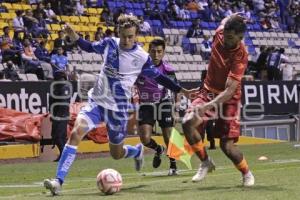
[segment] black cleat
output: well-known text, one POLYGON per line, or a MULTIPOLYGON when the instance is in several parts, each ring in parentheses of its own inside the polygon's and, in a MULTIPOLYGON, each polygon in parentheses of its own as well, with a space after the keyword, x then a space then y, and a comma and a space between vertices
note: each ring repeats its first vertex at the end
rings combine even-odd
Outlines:
POLYGON ((160 146, 161 150, 160 152, 156 152, 153 159, 153 163, 151 164, 153 164, 153 168, 158 168, 160 166, 161 162, 161 156, 164 152, 165 148, 162 146, 160 146))

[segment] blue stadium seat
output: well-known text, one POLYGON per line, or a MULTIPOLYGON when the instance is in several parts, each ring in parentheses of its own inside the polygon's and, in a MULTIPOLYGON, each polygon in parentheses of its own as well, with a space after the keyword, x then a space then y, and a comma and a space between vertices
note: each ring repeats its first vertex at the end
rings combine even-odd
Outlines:
POLYGON ((190 21, 185 21, 184 24, 185 24, 185 28, 189 28, 192 24, 192 22, 190 21))
POLYGON ((139 3, 141 8, 144 9, 145 7, 145 3, 139 3))
POLYGON ((261 27, 259 23, 255 23, 253 26, 253 30, 258 31, 262 30, 261 27))
POLYGON ((159 4, 159 8, 163 11, 165 10, 165 5, 163 4, 159 4))
POLYGON ((158 27, 162 26, 162 24, 160 20, 152 20, 153 23, 152 24, 153 26, 158 27))
POLYGON ((144 14, 142 10, 136 9, 135 11, 134 9, 134 14, 137 16, 143 16, 144 14))
POLYGON ((197 12, 190 12, 190 15, 191 19, 195 19, 199 17, 198 16, 197 12))
POLYGON ((126 13, 128 14, 132 13, 130 14, 134 14, 134 11, 136 10, 130 9, 126 9, 126 13))
POLYGON ((153 25, 152 20, 144 20, 148 22, 151 27, 153 25))
POLYGON ((116 7, 116 6, 115 2, 108 1, 107 4, 108 2, 108 6, 110 10, 114 10, 116 7))
POLYGON ((124 7, 124 3, 119 1, 116 2, 116 7, 119 8, 120 8, 124 7))
POLYGON ((176 27, 180 29, 186 28, 185 27, 185 25, 183 21, 178 21, 176 22, 177 26, 176 27))
POLYGON ((249 54, 254 55, 256 54, 255 47, 253 46, 248 46, 248 50, 249 54))
POLYGON ((210 28, 209 27, 209 26, 208 22, 201 21, 200 24, 201 28, 206 29, 210 28))
POLYGON ((253 44, 252 40, 251 39, 246 37, 245 40, 245 44, 248 46, 252 46, 253 44))
POLYGON ((211 30, 213 30, 217 28, 217 24, 214 22, 209 22, 208 24, 208 28, 211 30))
POLYGON ((141 9, 141 5, 138 3, 133 3, 132 5, 134 9, 141 9))
POLYGON ((171 25, 171 27, 176 28, 177 26, 177 25, 176 21, 169 21, 171 25))
POLYGON ((128 2, 127 3, 126 1, 125 6, 127 9, 132 9, 133 7, 132 3, 128 2))
POLYGON ((247 24, 247 30, 249 31, 253 30, 253 25, 251 24, 247 24))

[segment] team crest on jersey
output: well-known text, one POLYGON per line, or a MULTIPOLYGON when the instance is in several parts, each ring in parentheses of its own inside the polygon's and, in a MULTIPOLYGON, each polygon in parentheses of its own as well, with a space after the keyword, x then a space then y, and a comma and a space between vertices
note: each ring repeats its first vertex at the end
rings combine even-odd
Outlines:
POLYGON ((132 64, 132 65, 137 66, 139 65, 139 63, 138 59, 133 59, 132 64))

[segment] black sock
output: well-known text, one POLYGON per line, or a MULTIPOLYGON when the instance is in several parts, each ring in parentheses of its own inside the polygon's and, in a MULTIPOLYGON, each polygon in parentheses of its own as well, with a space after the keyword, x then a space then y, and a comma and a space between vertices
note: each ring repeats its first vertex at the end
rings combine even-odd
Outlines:
POLYGON ((170 168, 175 169, 177 169, 176 162, 177 161, 173 158, 169 158, 170 162, 170 168))
POLYGON ((155 140, 151 139, 150 138, 150 142, 147 144, 145 146, 154 150, 158 153, 161 153, 161 149, 160 145, 157 144, 155 140))

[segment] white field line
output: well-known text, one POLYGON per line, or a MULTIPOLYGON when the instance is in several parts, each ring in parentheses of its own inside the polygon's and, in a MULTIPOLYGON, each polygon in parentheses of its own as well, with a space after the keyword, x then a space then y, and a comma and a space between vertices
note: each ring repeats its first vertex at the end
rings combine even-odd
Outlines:
MULTIPOLYGON (((0 199, 14 199, 20 197, 39 197, 37 196, 49 197, 50 195, 51 194, 47 192, 47 194, 41 194, 41 192, 38 192, 34 193, 29 193, 17 195, 13 195, 4 197, 0 197, 0 199)), ((67 194, 71 194, 75 192, 77 193, 80 192, 88 191, 90 190, 97 191, 96 186, 95 184, 95 187, 91 187, 72 189, 67 189, 63 190, 62 195, 67 194)), ((174 181, 185 179, 188 177, 179 177, 177 178, 161 179, 157 179, 149 181, 147 181, 147 184, 152 184, 165 182, 174 181)), ((288 168, 284 167, 280 167, 282 168, 277 168, 263 169, 257 170, 254 172, 261 172, 277 170, 285 170, 288 168)), ((236 174, 236 172, 231 172, 229 173, 211 174, 208 176, 224 176, 236 174)), ((127 183, 125 187, 132 186, 139 184, 140 183, 127 183)), ((296 166, 292 167, 289 167, 289 169, 298 168, 300 168, 300 166, 296 166)), ((190 181, 190 177, 189 176, 189 180, 186 181, 188 182, 190 181)))
MULTIPOLYGON (((122 177, 126 177, 126 179, 136 178, 139 176, 137 175, 144 176, 162 176, 167 175, 168 171, 169 170, 163 170, 161 171, 150 172, 138 173, 122 173, 122 177)), ((31 184, 15 184, 17 185, 11 184, 0 184, 0 188, 23 188, 38 187, 43 186, 43 182, 34 182, 31 184)), ((287 159, 285 160, 279 160, 267 161, 263 163, 259 164, 261 165, 265 165, 282 164, 295 163, 300 162, 300 159, 287 159)), ((96 178, 75 178, 70 181, 74 182, 85 182, 96 181, 96 178)), ((189 174, 193 172, 197 171, 197 169, 193 169, 191 170, 178 170, 179 175, 180 174, 189 174)), ((232 166, 218 166, 217 165, 216 170, 222 170, 231 169, 234 167, 232 166)), ((67 183, 64 184, 67 185, 67 183)))

